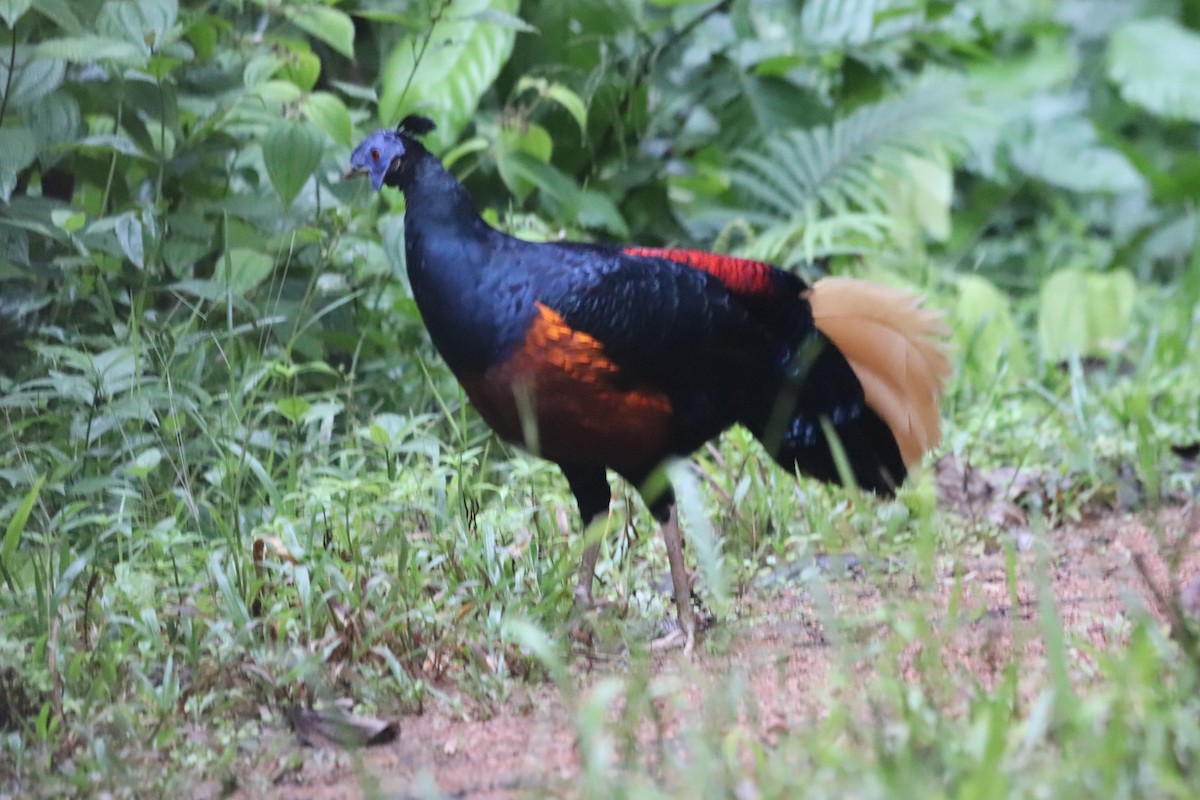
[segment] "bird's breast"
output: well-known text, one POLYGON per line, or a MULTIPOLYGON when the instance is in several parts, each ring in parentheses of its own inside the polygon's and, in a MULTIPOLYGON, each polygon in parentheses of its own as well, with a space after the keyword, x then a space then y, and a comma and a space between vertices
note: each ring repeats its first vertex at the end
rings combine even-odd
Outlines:
POLYGON ((481 371, 459 375, 465 389, 482 416, 500 436, 555 462, 598 463, 620 470, 636 470, 653 465, 662 455, 671 431, 674 411, 668 395, 648 385, 623 385, 619 367, 605 355, 602 343, 584 332, 574 330, 554 311, 538 302, 535 316, 526 328, 523 339, 507 358, 481 371))

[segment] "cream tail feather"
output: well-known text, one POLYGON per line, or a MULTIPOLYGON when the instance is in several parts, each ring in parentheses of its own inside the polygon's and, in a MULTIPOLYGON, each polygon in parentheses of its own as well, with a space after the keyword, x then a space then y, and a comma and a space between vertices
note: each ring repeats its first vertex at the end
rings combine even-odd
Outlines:
POLYGON ((945 346, 948 329, 940 312, 921 308, 919 297, 891 287, 845 278, 826 278, 815 283, 809 293, 815 325, 829 338, 848 361, 863 388, 867 405, 882 418, 894 437, 906 468, 910 468, 940 440, 939 398, 951 369, 945 346))

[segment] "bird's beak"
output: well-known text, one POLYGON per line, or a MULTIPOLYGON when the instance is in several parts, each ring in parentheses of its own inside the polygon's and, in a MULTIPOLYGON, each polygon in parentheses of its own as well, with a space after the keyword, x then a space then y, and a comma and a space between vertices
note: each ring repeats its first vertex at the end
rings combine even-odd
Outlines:
POLYGON ((367 170, 356 167, 349 167, 342 175, 342 180, 348 180, 359 177, 366 174, 367 170))

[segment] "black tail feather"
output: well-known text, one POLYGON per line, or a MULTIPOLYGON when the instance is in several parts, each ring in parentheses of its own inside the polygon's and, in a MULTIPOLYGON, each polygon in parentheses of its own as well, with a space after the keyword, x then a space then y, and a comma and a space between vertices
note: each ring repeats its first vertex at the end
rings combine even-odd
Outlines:
POLYGON ((827 482, 842 484, 844 480, 828 438, 829 431, 835 435, 845 458, 849 475, 860 488, 887 496, 892 495, 906 477, 906 469, 897 443, 887 423, 866 404, 862 387, 846 359, 824 336, 817 334, 793 359, 787 376, 776 393, 770 408, 757 424, 750 422, 750 428, 782 467, 827 482))

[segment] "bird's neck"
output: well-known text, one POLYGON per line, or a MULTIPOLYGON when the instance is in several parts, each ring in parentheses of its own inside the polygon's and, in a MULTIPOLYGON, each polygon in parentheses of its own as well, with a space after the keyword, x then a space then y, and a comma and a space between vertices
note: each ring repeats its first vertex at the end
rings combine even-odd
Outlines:
POLYGON ((496 254, 506 237, 483 221, 465 188, 444 167, 437 158, 417 145, 393 179, 406 196, 405 247, 408 276, 413 295, 435 345, 456 373, 481 371, 491 360, 494 348, 507 343, 509 337, 499 328, 508 320, 499 318, 495 309, 496 254))
POLYGON ((473 201, 468 192, 456 178, 448 172, 437 157, 418 145, 413 155, 388 182, 402 190, 406 199, 406 227, 413 224, 432 233, 436 231, 444 235, 456 232, 465 232, 484 226, 473 201))

